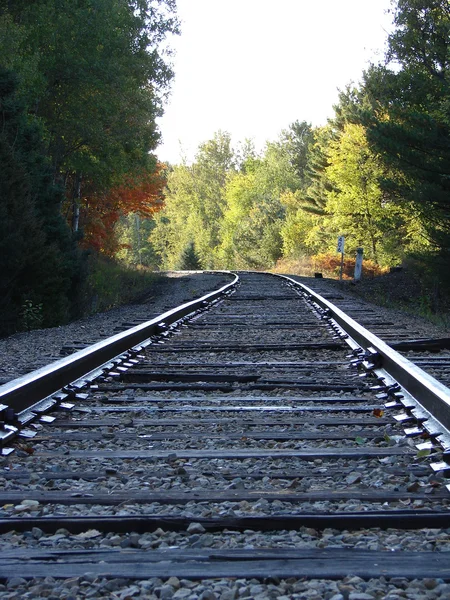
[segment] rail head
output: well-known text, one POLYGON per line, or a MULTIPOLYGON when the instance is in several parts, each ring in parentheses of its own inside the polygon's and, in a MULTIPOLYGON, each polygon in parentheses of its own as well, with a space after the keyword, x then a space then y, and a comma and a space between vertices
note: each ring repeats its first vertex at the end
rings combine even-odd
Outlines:
POLYGON ((54 394, 72 382, 82 377, 87 373, 96 369, 128 350, 138 345, 177 321, 217 301, 222 297, 232 292, 239 281, 238 275, 228 271, 217 272, 233 276, 233 280, 228 284, 195 300, 185 303, 165 312, 157 317, 99 342, 39 369, 0 386, 0 403, 13 409, 16 413, 26 409, 40 400, 54 394))

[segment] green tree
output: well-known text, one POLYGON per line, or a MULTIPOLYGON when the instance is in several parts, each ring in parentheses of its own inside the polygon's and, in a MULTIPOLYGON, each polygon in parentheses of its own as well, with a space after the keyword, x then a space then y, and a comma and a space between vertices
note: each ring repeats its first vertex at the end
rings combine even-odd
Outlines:
POLYGON ((285 206, 281 199, 287 191, 293 192, 301 186, 301 181, 292 159, 293 151, 284 134, 278 142, 267 144, 264 155, 258 159, 252 159, 242 172, 229 179, 226 191, 227 206, 224 213, 221 231, 222 241, 217 253, 219 264, 233 268, 271 268, 282 255, 282 240, 281 231, 285 217, 285 206))
POLYGON ((53 185, 52 170, 45 156, 45 145, 42 139, 42 132, 36 123, 29 123, 24 104, 16 96, 17 78, 10 72, 0 68, 0 181, 0 310, 1 318, 0 334, 10 333, 20 327, 20 313, 28 307, 28 313, 33 310, 40 324, 45 326, 57 324, 68 319, 71 313, 71 302, 75 299, 74 286, 80 267, 75 249, 71 241, 70 233, 59 211, 63 191, 53 185))
POLYGON ((301 183, 304 184, 307 176, 307 169, 311 146, 314 142, 314 131, 311 126, 305 121, 300 122, 297 120, 289 126, 289 129, 282 132, 281 140, 288 154, 290 162, 296 173, 301 183))
POLYGON ((280 200, 285 209, 285 216, 280 229, 280 233, 282 240, 282 252, 284 257, 299 258, 306 255, 310 255, 323 249, 321 242, 324 235, 324 221, 325 209, 321 210, 319 215, 305 208, 304 190, 299 190, 295 192, 289 191, 281 195, 280 200))
POLYGON ((141 217, 138 213, 131 213, 125 216, 122 216, 116 226, 116 232, 120 248, 115 257, 120 261, 129 266, 136 267, 146 267, 152 269, 157 269, 159 264, 159 260, 152 243, 148 240, 155 226, 155 221, 150 218, 141 217))
MULTIPOLYGON (((54 170, 73 200, 73 229, 78 230, 78 204, 83 191, 83 181, 89 182, 89 188, 104 189, 120 183, 126 175, 150 167, 155 161, 148 152, 154 150, 159 140, 155 119, 161 112, 162 101, 172 74, 159 48, 166 34, 177 31, 174 0, 38 0, 30 3, 9 3, 3 14, 12 17, 16 25, 17 53, 24 65, 32 65, 37 73, 35 85, 21 90, 33 115, 44 123, 54 170)), ((24 84, 31 78, 24 77, 24 84)))
POLYGON ((259 254, 260 236, 261 232, 260 227, 256 228, 256 220, 261 216, 259 209, 263 203, 263 194, 259 191, 255 165, 254 170, 250 172, 237 174, 229 181, 226 192, 227 207, 226 207, 221 225, 221 244, 218 251, 219 263, 223 266, 229 268, 254 268, 260 266, 262 262, 259 254))
POLYGON ((327 168, 329 164, 328 148, 332 139, 336 137, 336 129, 330 121, 326 126, 312 130, 302 159, 303 173, 301 184, 296 191, 282 195, 282 201, 286 208, 286 217, 281 229, 281 233, 283 240, 283 255, 297 257, 323 251, 328 244, 329 238, 328 227, 325 222, 327 197, 333 189, 333 185, 327 174, 327 168))
POLYGON ((328 216, 324 219, 330 238, 328 249, 333 251, 338 234, 346 234, 347 250, 354 253, 357 247, 364 247, 365 256, 380 264, 391 264, 401 261, 408 246, 412 244, 409 238, 414 226, 413 219, 410 228, 408 216, 399 205, 391 201, 390 196, 381 189, 379 183, 384 174, 384 167, 381 161, 371 150, 367 141, 364 128, 360 125, 348 123, 339 137, 330 143, 328 150, 329 165, 325 171, 334 188, 327 195, 326 212, 328 216))
POLYGON ((197 270, 201 269, 201 263, 200 258, 196 251, 194 242, 190 241, 185 248, 180 258, 177 268, 180 270, 197 270))
POLYGON ((155 228, 149 237, 160 259, 161 268, 175 268, 186 245, 195 231, 198 218, 194 205, 195 188, 193 182, 193 175, 190 167, 184 165, 174 166, 168 177, 167 187, 164 208, 155 217, 155 228))
POLYGON ((367 129, 369 143, 382 158, 390 175, 383 178, 382 185, 401 205, 410 204, 419 215, 427 231, 427 237, 437 248, 444 249, 450 247, 450 100, 449 77, 450 55, 450 8, 447 0, 399 0, 394 10, 394 32, 390 35, 386 66, 374 66, 365 73, 363 92, 370 103, 370 108, 362 110, 362 120, 367 129))
POLYGON ((229 134, 218 131, 213 139, 206 142, 199 147, 195 162, 191 166, 186 164, 175 166, 169 175, 164 209, 155 218, 156 226, 151 236, 151 240, 160 256, 164 267, 175 268, 188 244, 193 241, 203 268, 213 268, 215 264, 215 251, 220 242, 220 231, 225 205, 225 190, 228 179, 235 171, 235 162, 229 134))

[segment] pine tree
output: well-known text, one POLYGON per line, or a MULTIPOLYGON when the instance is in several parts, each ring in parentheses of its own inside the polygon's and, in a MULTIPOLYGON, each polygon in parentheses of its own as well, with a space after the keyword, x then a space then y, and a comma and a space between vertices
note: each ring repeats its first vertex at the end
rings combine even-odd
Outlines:
POLYGON ((0 177, 0 334, 10 333, 21 326, 21 317, 27 308, 35 314, 36 325, 54 325, 68 319, 74 294, 72 288, 79 265, 77 255, 68 229, 58 210, 64 195, 52 184, 52 173, 45 156, 45 148, 38 125, 32 123, 27 119, 24 105, 16 97, 17 79, 10 71, 0 69, 0 177))
POLYGON ((186 246, 180 258, 178 265, 178 270, 199 270, 202 268, 200 258, 196 251, 194 242, 190 241, 186 246))

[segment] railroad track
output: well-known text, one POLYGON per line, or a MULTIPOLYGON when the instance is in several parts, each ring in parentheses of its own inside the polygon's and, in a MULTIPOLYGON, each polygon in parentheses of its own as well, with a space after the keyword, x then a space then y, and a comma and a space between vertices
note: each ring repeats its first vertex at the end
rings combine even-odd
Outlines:
POLYGON ((51 577, 67 586, 104 595, 117 591, 125 580, 130 597, 143 593, 162 598, 274 598, 313 590, 337 598, 382 598, 389 578, 405 589, 403 578, 424 580, 425 590, 449 591, 441 580, 450 580, 450 496, 447 477, 450 471, 449 390, 402 359, 397 363, 391 349, 348 318, 309 288, 300 288, 292 279, 243 272, 235 291, 232 284, 209 298, 215 302, 210 311, 205 300, 188 304, 184 309, 115 337, 113 349, 105 341, 81 352, 82 364, 74 366, 78 355, 61 360, 62 371, 54 382, 57 365, 41 371, 42 383, 31 375, 0 389, 3 446, 0 523, 3 545, 0 574, 25 592, 29 584, 51 577))
POLYGON ((410 324, 405 325, 399 316, 386 318, 380 315, 378 308, 347 294, 343 294, 338 290, 331 291, 328 282, 324 280, 298 277, 294 277, 295 281, 302 283, 326 298, 373 333, 382 339, 393 348, 446 385, 450 386, 450 337, 429 338, 418 328, 412 329, 410 324))

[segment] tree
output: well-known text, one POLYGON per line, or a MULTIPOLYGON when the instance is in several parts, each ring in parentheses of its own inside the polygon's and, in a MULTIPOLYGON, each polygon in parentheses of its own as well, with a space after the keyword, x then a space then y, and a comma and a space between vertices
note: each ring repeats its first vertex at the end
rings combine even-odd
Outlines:
POLYGON ((115 228, 115 232, 118 242, 118 250, 115 255, 116 259, 128 266, 135 267, 145 267, 153 270, 157 270, 159 266, 159 258, 149 238, 155 226, 154 218, 141 217, 138 213, 131 213, 120 218, 115 228))
POLYGON ((34 86, 22 91, 32 114, 44 123, 55 174, 64 185, 73 205, 72 227, 75 232, 79 226, 79 214, 84 182, 91 188, 94 181, 96 193, 120 185, 132 174, 151 170, 156 162, 149 152, 154 150, 159 140, 155 119, 161 112, 162 101, 173 73, 159 48, 167 33, 178 32, 174 0, 37 0, 33 2, 7 3, 6 13, 13 18, 16 25, 17 52, 22 58, 22 63, 33 66, 38 73, 34 86))
POLYGON ((410 204, 418 214, 426 229, 428 239, 437 248, 444 249, 450 247, 450 100, 449 77, 450 55, 450 10, 447 0, 399 0, 394 11, 394 23, 396 28, 389 38, 389 46, 386 66, 374 66, 365 73, 363 91, 369 102, 369 107, 361 111, 362 122, 366 126, 369 143, 382 158, 391 174, 382 180, 382 186, 392 194, 401 205, 410 204))
POLYGON ((382 191, 379 182, 383 175, 383 164, 371 150, 367 141, 364 128, 360 125, 348 123, 339 137, 330 143, 328 150, 329 165, 325 173, 335 188, 327 194, 326 214, 325 223, 331 238, 327 248, 333 251, 338 234, 346 233, 347 250, 354 253, 357 247, 363 247, 367 258, 382 264, 390 264, 400 262, 408 245, 409 233, 407 216, 400 206, 392 202, 388 194, 382 191))
POLYGON ((292 153, 285 136, 275 143, 268 143, 263 156, 259 160, 252 159, 248 167, 229 179, 226 191, 227 206, 224 213, 221 231, 222 241, 217 253, 219 264, 233 268, 271 268, 282 254, 282 242, 281 231, 285 215, 285 207, 281 200, 284 193, 297 190, 301 184, 296 168, 292 163, 292 153))
POLYGON ((75 299, 74 284, 80 267, 77 254, 68 229, 59 212, 59 206, 63 197, 62 191, 53 184, 51 167, 45 156, 45 145, 42 139, 42 132, 36 123, 29 123, 24 104, 17 96, 17 79, 12 72, 0 69, 0 180, 0 292, 1 334, 10 333, 21 327, 20 318, 23 309, 33 310, 36 324, 46 326, 57 324, 68 319, 75 299))
POLYGON ((166 182, 166 173, 164 165, 158 164, 155 171, 146 172, 144 171, 129 178, 121 185, 103 192, 95 192, 94 190, 81 200, 81 221, 84 233, 83 246, 90 247, 107 256, 113 258, 120 248, 120 243, 117 235, 116 226, 120 218, 131 214, 149 219, 155 213, 163 207, 164 189, 166 182))
POLYGON ((214 135, 213 139, 201 144, 194 163, 191 168, 193 191, 191 198, 197 218, 197 225, 198 229, 194 238, 197 242, 197 248, 203 264, 207 266, 213 266, 213 259, 212 255, 219 243, 220 224, 225 206, 225 191, 227 180, 235 170, 234 152, 231 146, 231 138, 228 133, 220 131, 214 135))
POLYGON ((177 266, 178 270, 197 270, 201 269, 201 264, 200 259, 196 251, 194 242, 190 241, 184 249, 177 266))
POLYGON ((311 146, 314 142, 314 132, 310 124, 305 121, 299 122, 298 120, 290 125, 289 129, 282 132, 281 140, 288 154, 290 162, 296 173, 300 181, 304 184, 307 173, 308 160, 311 146))
POLYGON ((283 239, 283 252, 285 256, 298 256, 323 251, 329 241, 329 232, 324 220, 328 195, 333 189, 333 185, 328 176, 326 170, 329 165, 328 147, 331 141, 336 135, 336 130, 330 121, 326 126, 313 129, 308 136, 308 141, 302 161, 303 167, 301 185, 293 192, 287 193, 282 196, 282 201, 286 208, 286 217, 281 229, 281 235, 283 239))
POLYGON ((285 132, 278 141, 267 144, 263 155, 258 158, 251 143, 247 141, 236 154, 232 149, 229 135, 219 132, 212 139, 200 145, 194 164, 175 166, 169 175, 164 209, 155 218, 156 226, 150 237, 154 247, 161 257, 162 265, 166 268, 175 268, 182 262, 185 251, 194 243, 199 265, 203 268, 267 268, 273 266, 282 253, 282 243, 281 231, 285 216, 285 206, 281 198, 288 192, 295 192, 303 185, 299 170, 301 152, 307 152, 298 138, 285 132))
POLYGON ((174 167, 169 174, 164 209, 155 218, 156 226, 151 235, 151 241, 161 258, 163 267, 175 268, 188 244, 194 241, 197 254, 203 268, 213 268, 215 264, 215 253, 220 241, 220 231, 225 205, 225 195, 226 183, 235 170, 234 155, 229 134, 219 131, 212 139, 200 145, 195 162, 191 165, 182 164, 174 167))

